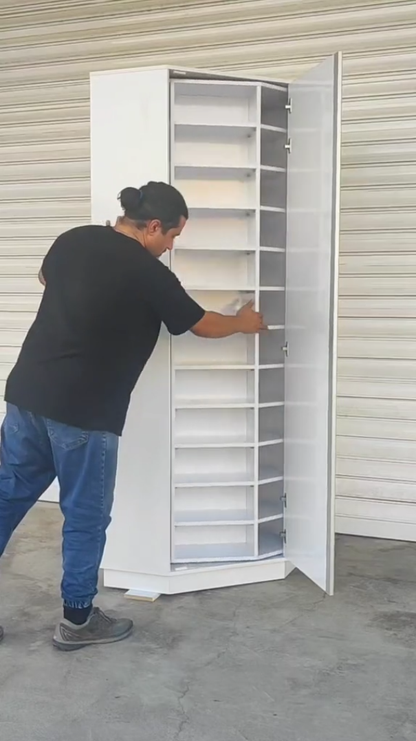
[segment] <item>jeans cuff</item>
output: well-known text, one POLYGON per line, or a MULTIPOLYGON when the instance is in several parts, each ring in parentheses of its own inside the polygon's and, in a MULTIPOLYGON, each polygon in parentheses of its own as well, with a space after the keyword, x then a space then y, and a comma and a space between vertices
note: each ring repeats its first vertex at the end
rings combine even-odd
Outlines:
POLYGON ((72 600, 64 599, 64 603, 63 601, 64 606, 73 609, 85 609, 92 606, 92 600, 72 600))

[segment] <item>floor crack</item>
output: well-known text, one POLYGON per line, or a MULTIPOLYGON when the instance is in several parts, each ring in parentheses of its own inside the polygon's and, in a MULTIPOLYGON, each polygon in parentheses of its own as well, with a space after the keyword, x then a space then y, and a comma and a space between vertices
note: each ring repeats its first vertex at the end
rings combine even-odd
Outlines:
POLYGON ((178 741, 184 729, 189 722, 189 716, 185 709, 184 704, 184 700, 189 692, 191 683, 190 679, 186 684, 185 688, 178 697, 178 701, 179 709, 181 716, 182 716, 177 730, 173 738, 173 741, 178 741))

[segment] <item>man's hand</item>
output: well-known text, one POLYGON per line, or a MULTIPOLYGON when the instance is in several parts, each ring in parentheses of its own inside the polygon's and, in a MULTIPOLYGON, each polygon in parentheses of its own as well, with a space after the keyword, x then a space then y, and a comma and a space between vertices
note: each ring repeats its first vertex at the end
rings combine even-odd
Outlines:
POLYGON ((236 315, 231 316, 209 311, 205 313, 203 317, 191 330, 196 336, 207 338, 225 338, 239 333, 248 334, 255 334, 268 329, 264 323, 262 314, 256 312, 253 308, 255 302, 251 301, 241 308, 236 315))
POLYGON ((246 334, 255 334, 268 329, 267 325, 265 325, 262 314, 254 310, 254 301, 252 300, 246 304, 236 313, 239 320, 240 328, 239 332, 246 334))

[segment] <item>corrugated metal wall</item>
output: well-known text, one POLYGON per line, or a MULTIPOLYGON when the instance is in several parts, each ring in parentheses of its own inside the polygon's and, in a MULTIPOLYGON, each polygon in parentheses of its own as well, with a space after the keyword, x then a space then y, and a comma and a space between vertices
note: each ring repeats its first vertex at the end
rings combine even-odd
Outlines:
POLYGON ((120 0, 26 1, 14 6, 9 0, 0 0, 0 391, 38 303, 40 291, 36 276, 42 256, 58 232, 89 219, 89 71, 94 70, 164 63, 268 75, 288 81, 333 51, 344 51, 343 170, 339 348, 338 527, 341 531, 416 539, 416 47, 416 2, 408 0, 213 0, 209 2, 162 0, 120 0))

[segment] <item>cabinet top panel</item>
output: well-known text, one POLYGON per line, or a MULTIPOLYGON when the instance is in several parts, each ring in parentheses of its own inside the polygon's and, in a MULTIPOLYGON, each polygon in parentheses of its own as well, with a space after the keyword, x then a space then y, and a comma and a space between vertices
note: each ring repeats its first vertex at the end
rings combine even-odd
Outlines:
POLYGON ((249 83, 269 85, 274 88, 278 88, 285 91, 289 88, 287 84, 271 78, 259 78, 251 76, 242 76, 222 73, 199 69, 178 67, 179 66, 171 67, 167 65, 156 65, 158 66, 127 68, 123 69, 98 71, 89 73, 91 78, 96 76, 105 75, 121 75, 129 73, 134 73, 160 69, 164 69, 168 71, 171 79, 193 80, 202 81, 216 81, 249 83))

